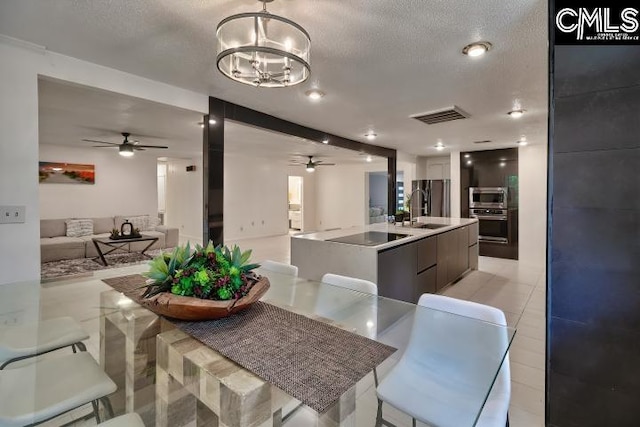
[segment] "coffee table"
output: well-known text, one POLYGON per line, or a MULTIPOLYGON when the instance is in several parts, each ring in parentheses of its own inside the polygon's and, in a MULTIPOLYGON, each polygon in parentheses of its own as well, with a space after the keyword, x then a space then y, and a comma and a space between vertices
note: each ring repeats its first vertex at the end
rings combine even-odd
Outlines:
POLYGON ((144 253, 159 239, 156 237, 146 235, 142 235, 141 237, 128 238, 115 240, 108 237, 103 237, 93 238, 92 240, 99 256, 94 258, 94 261, 100 262, 105 266, 109 265, 108 264, 104 256, 118 250, 128 253, 138 252, 142 255, 150 259, 153 258, 144 253), (141 251, 137 250, 131 250, 131 243, 137 242, 150 242, 141 251), (101 251, 103 246, 109 248, 106 252, 101 251), (125 248, 126 244, 129 247, 125 248))

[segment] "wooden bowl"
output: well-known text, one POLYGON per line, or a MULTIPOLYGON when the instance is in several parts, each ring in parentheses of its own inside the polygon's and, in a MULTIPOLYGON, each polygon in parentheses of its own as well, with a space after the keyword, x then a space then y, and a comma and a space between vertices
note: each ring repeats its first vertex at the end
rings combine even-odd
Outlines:
POLYGON ((151 298, 141 300, 141 305, 157 314, 171 318, 182 320, 196 321, 203 320, 212 320, 226 317, 238 312, 249 308, 263 296, 270 287, 270 283, 266 277, 261 276, 246 295, 238 300, 217 301, 177 295, 166 292, 161 293, 151 298))

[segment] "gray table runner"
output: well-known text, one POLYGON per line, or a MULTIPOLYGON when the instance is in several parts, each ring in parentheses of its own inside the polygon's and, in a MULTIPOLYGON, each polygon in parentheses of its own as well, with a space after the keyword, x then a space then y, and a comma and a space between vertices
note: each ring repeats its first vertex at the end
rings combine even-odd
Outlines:
MULTIPOLYGON (((314 319, 259 301, 248 310, 224 319, 198 322, 172 321, 177 327, 228 358, 320 413, 324 412, 333 406, 341 396, 378 365, 395 352, 394 348, 314 319)), ((137 288, 144 284, 144 277, 137 275, 102 280, 138 302, 142 291, 137 288)))

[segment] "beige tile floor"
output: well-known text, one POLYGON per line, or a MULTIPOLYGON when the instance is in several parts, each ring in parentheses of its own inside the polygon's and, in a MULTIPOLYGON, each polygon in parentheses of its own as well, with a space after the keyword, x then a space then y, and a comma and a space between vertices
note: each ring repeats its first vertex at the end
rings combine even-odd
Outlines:
MULTIPOLYGON (((510 423, 512 427, 544 427, 545 329, 545 280, 543 267, 525 265, 517 261, 485 257, 480 257, 479 270, 471 272, 458 282, 444 290, 445 295, 491 305, 504 311, 509 324, 518 328, 510 352, 512 391, 510 413, 510 423)), ((43 318, 65 315, 70 315, 82 322, 91 335, 87 348, 97 358, 99 349, 99 323, 94 311, 100 301, 93 301, 96 295, 95 288, 88 292, 87 285, 109 288, 99 279, 143 271, 145 266, 134 266, 96 272, 93 277, 52 283, 42 292, 41 311, 43 318)), ((226 244, 237 244, 243 248, 252 248, 254 260, 259 261, 267 259, 289 263, 289 235, 229 241, 226 244)), ((358 386, 357 427, 374 426, 376 407, 375 389, 371 378, 358 386)), ((91 410, 85 406, 44 425, 49 426, 60 426, 70 422, 73 426, 95 425, 95 420, 77 421, 91 410)), ((385 405, 384 416, 401 427, 411 425, 407 416, 385 405)), ((301 410, 286 423, 287 427, 309 426, 308 415, 301 410)), ((394 364, 392 359, 380 372, 381 376, 394 364)))

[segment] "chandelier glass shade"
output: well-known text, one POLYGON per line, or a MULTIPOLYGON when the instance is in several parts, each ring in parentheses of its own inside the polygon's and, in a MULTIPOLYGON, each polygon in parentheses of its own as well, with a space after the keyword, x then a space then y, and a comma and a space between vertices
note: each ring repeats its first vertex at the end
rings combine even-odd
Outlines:
POLYGON ((226 76, 238 82, 261 87, 283 87, 292 86, 303 82, 310 76, 310 50, 311 44, 309 34, 298 24, 286 18, 268 13, 265 6, 261 12, 239 14, 227 17, 217 25, 217 67, 226 76))

